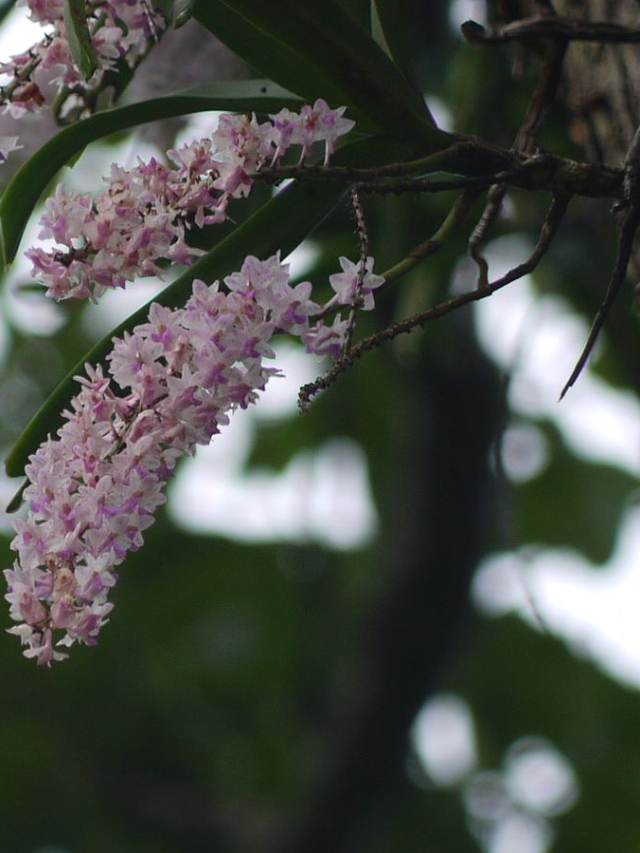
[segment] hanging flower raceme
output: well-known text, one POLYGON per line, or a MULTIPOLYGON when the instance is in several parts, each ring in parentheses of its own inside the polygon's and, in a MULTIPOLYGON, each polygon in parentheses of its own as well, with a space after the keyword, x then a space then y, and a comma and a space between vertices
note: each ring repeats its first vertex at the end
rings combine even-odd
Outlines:
POLYGON ((290 284, 288 267, 276 255, 263 262, 249 256, 239 272, 225 278, 226 291, 196 280, 192 295, 183 309, 169 309, 154 303, 147 322, 113 343, 108 374, 87 364, 85 376, 77 377, 80 387, 55 438, 50 437, 30 459, 25 471, 29 482, 24 494, 29 515, 14 522, 16 534, 11 546, 17 555, 13 568, 5 570, 11 616, 18 624, 10 630, 26 647, 24 654, 45 666, 67 656, 60 648, 78 643, 93 645, 112 608, 107 597, 117 578, 116 569, 128 553, 142 547, 144 530, 153 523, 155 509, 166 500, 162 489, 179 459, 210 441, 235 410, 252 404, 277 370, 263 363, 274 355, 270 342, 277 331, 301 338, 310 353, 339 353, 347 321, 337 320, 330 328, 309 319, 321 309, 311 301, 311 283, 290 284))
MULTIPOLYGON (((153 522, 153 512, 164 501, 163 486, 179 457, 192 452, 197 444, 207 444, 236 407, 247 407, 275 371, 263 366, 263 357, 272 355, 268 342, 280 324, 290 325, 284 316, 298 297, 288 284, 288 274, 275 258, 263 265, 249 258, 238 275, 227 278, 229 294, 196 281, 186 308, 172 311, 154 304, 148 322, 113 343, 108 376, 90 366, 56 439, 48 439, 31 459, 26 471, 30 483, 24 494, 30 510, 26 520, 16 522, 17 535, 12 545, 18 556, 14 568, 6 571, 12 617, 21 624, 12 629, 27 647, 25 654, 43 664, 65 657, 53 644, 70 645, 77 641, 92 645, 111 608, 106 598, 115 581, 114 569, 128 553, 141 547, 143 531, 153 522)), ((298 305, 303 315, 310 307, 298 305)))
POLYGON ((163 165, 154 158, 129 170, 114 165, 107 180, 107 189, 96 196, 68 194, 60 184, 53 198, 48 199, 41 221, 40 239, 54 239, 57 249, 32 248, 25 254, 32 261, 34 278, 47 287, 47 295, 57 300, 69 298, 98 298, 106 289, 124 287, 127 282, 139 277, 163 275, 158 261, 169 261, 175 264, 190 264, 199 251, 189 246, 185 239, 186 229, 194 224, 199 227, 225 222, 230 199, 248 196, 254 177, 264 164, 276 165, 291 145, 302 145, 301 161, 307 157, 314 142, 325 142, 325 163, 334 149, 337 139, 351 129, 355 123, 343 117, 344 107, 331 111, 324 101, 320 100, 296 114, 284 109, 262 124, 253 116, 223 115, 212 137, 194 141, 167 153, 175 168, 163 165))
MULTIPOLYGON (((147 322, 114 341, 107 372, 88 364, 61 429, 32 455, 25 471, 29 481, 24 493, 29 515, 15 522, 15 565, 6 571, 11 616, 18 624, 10 631, 20 637, 25 655, 46 666, 67 656, 60 648, 78 643, 93 645, 112 608, 107 596, 117 579, 116 570, 127 554, 143 545, 143 531, 153 523, 155 509, 164 502, 164 486, 179 458, 208 443, 236 408, 247 408, 277 371, 263 362, 274 355, 269 342, 277 331, 298 337, 310 353, 338 358, 354 323, 337 315, 330 325, 323 319, 341 305, 368 309, 373 306, 372 290, 384 280, 373 274, 371 257, 356 265, 341 257, 342 273, 330 278, 336 295, 321 309, 311 301, 311 284, 290 285, 288 268, 275 256, 264 262, 248 257, 239 272, 225 278, 226 292, 197 280, 185 308, 172 310, 153 304, 147 322)), ((285 108, 262 124, 253 117, 223 115, 213 135, 168 152, 172 169, 153 158, 129 170, 113 165, 105 190, 97 196, 67 194, 62 185, 47 202, 40 237, 52 239, 58 248, 29 250, 36 278, 48 287, 47 295, 59 300, 75 297, 95 299, 108 288, 121 287, 134 278, 162 274, 160 260, 188 265, 199 252, 186 243, 186 228, 224 222, 230 199, 246 197, 263 164, 276 165, 292 144, 301 146, 300 162, 304 161, 317 141, 325 144, 325 164, 335 149, 337 139, 354 125, 320 99, 297 114, 285 108)))

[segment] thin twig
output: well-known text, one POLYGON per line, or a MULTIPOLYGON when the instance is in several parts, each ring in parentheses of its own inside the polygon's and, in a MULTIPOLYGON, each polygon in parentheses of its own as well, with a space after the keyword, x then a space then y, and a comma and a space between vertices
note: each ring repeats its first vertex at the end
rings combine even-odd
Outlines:
MULTIPOLYGON (((462 220, 479 195, 479 191, 472 189, 467 189, 460 195, 436 232, 429 238, 411 249, 406 257, 382 274, 385 280, 383 284, 376 289, 376 293, 380 293, 392 283, 408 273, 419 264, 431 257, 442 249, 448 237, 462 220)), ((320 320, 332 315, 341 310, 343 306, 339 304, 335 296, 322 309, 319 313, 313 315, 315 320, 320 320)))
POLYGON ((509 183, 536 171, 549 171, 554 168, 552 156, 546 153, 540 153, 524 160, 516 167, 491 174, 467 176, 448 180, 435 180, 429 177, 416 179, 412 181, 374 182, 357 182, 353 184, 362 193, 383 195, 388 194, 404 194, 410 192, 418 194, 432 194, 469 188, 483 188, 498 183, 509 183))
MULTIPOLYGON (((537 147, 536 138, 545 122, 549 108, 555 97, 561 77, 562 66, 567 44, 565 38, 555 38, 546 45, 546 53, 533 94, 528 105, 526 114, 517 134, 513 148, 518 154, 533 156, 537 147)), ((478 269, 478 280, 477 284, 479 288, 487 286, 489 273, 488 264, 482 253, 490 227, 500 214, 507 189, 507 182, 498 182, 489 190, 487 203, 480 219, 469 240, 468 250, 478 269)), ((553 6, 548 2, 543 4, 542 14, 546 17, 555 17, 553 6)))
POLYGON ((624 282, 632 252, 635 234, 640 223, 640 208, 633 203, 629 208, 622 226, 617 257, 612 275, 608 284, 604 299, 595 317, 588 336, 587 341, 572 373, 564 386, 560 395, 561 401, 567 392, 575 383, 583 370, 596 343, 602 328, 624 282))
POLYGON ((358 308, 360 303, 363 284, 366 271, 366 260, 369 254, 369 241, 365 217, 357 185, 352 185, 350 192, 350 201, 356 224, 359 246, 359 252, 360 260, 355 291, 346 329, 342 352, 343 358, 350 350, 357 317, 358 308))
POLYGON ((450 147, 429 156, 408 161, 386 164, 374 167, 339 166, 332 165, 302 164, 290 166, 264 166, 258 171, 248 174, 254 180, 262 180, 268 183, 278 183, 284 180, 301 178, 306 179, 334 180, 353 183, 368 181, 373 179, 401 177, 414 174, 423 175, 438 171, 447 171, 446 164, 450 160, 452 151, 460 143, 454 142, 450 147))
POLYGON ((441 249, 449 236, 463 219, 480 194, 479 190, 470 188, 462 192, 438 229, 432 236, 410 250, 406 257, 384 273, 385 282, 378 292, 413 269, 419 264, 431 257, 441 249))
MULTIPOLYGON (((417 327, 426 325, 430 320, 439 319, 465 305, 483 299, 516 280, 534 271, 550 247, 558 227, 566 211, 570 198, 566 195, 556 195, 553 199, 545 217, 537 244, 529 258, 500 278, 490 283, 483 289, 470 291, 436 305, 421 314, 403 320, 364 339, 352 348, 328 373, 301 388, 299 394, 299 408, 304 414, 310 401, 319 391, 328 389, 354 362, 367 352, 396 337, 417 327)), ((388 279, 389 271, 383 275, 388 279)))
POLYGON ((508 185, 504 183, 496 183, 490 187, 486 204, 482 214, 472 233, 468 243, 468 251, 470 256, 476 264, 478 271, 477 288, 483 288, 489 285, 488 277, 489 271, 488 263, 482 254, 482 249, 486 240, 487 234, 491 226, 500 213, 508 185))
MULTIPOLYGON (((567 47, 567 39, 560 37, 556 37, 547 44, 545 56, 535 88, 528 106, 525 118, 518 132, 514 147, 520 153, 531 156, 537 149, 536 139, 546 120, 549 109, 555 98, 561 78, 563 62, 567 47)), ((545 20, 551 20, 545 16, 545 20)))
MULTIPOLYGON (((457 136, 449 147, 424 158, 376 167, 362 168, 347 166, 332 166, 308 165, 285 167, 265 167, 249 176, 254 180, 263 180, 269 183, 277 183, 286 179, 323 180, 336 180, 345 184, 366 183, 386 178, 397 178, 414 175, 417 179, 436 172, 444 172, 465 176, 469 181, 468 185, 487 186, 487 178, 495 179, 499 173, 505 182, 526 190, 556 192, 593 198, 622 198, 623 169, 574 161, 546 153, 530 157, 497 147, 475 137, 457 136)), ((432 182, 437 191, 458 188, 432 182)))
POLYGON ((498 27, 486 28, 474 21, 468 21, 462 24, 461 29, 463 35, 470 43, 486 45, 521 39, 543 38, 561 38, 571 41, 581 41, 605 43, 640 43, 640 29, 621 26, 607 22, 584 21, 566 17, 542 15, 515 21, 498 27))

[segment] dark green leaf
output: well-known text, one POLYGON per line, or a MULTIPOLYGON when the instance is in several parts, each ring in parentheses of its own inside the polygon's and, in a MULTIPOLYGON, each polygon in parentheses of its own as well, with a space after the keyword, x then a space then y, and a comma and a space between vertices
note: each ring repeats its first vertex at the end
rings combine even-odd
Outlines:
POLYGON ((196 4, 193 13, 197 20, 252 67, 263 74, 266 67, 272 79, 299 95, 304 100, 313 102, 320 95, 334 105, 344 103, 342 90, 334 85, 321 68, 317 69, 307 61, 304 48, 297 50, 277 40, 246 19, 238 12, 220 0, 208 0, 196 4))
POLYGON ((3 21, 16 4, 17 0, 3 0, 0 3, 0 23, 3 21))
MULTIPOLYGON (((223 4, 232 9, 237 19, 241 16, 250 26, 244 25, 245 35, 240 37, 241 21, 237 25, 233 48, 249 61, 261 63, 255 67, 262 68, 280 51, 285 51, 286 81, 273 72, 273 78, 309 99, 323 97, 336 105, 340 103, 355 107, 370 121, 385 132, 408 143, 416 150, 426 153, 448 146, 450 138, 437 129, 423 100, 411 91, 399 70, 374 40, 336 0, 326 0, 321 4, 283 0, 276 6, 264 4, 261 0, 223 0, 223 4), (245 54, 243 46, 251 44, 251 31, 263 33, 263 41, 272 41, 269 58, 261 61, 260 56, 251 58, 245 54), (316 81, 312 92, 308 85, 311 77, 316 81), (295 76, 296 69, 301 81, 296 85, 295 76)), ((225 37, 217 24, 216 11, 219 3, 208 0, 196 0, 193 15, 224 41, 225 37)))
POLYGON ((113 133, 146 123, 181 115, 212 110, 251 111, 274 112, 284 105, 297 106, 300 102, 287 91, 266 80, 214 83, 182 91, 160 98, 102 112, 63 130, 34 154, 20 169, 10 183, 0 201, 0 220, 4 245, 4 265, 14 259, 25 227, 39 198, 59 170, 90 143, 113 133))
POLYGON ((371 32, 371 0, 338 0, 344 9, 356 20, 365 31, 371 32))
POLYGON ((374 34, 383 41, 389 54, 402 73, 408 86, 416 97, 422 97, 414 71, 415 53, 413 47, 415 43, 416 34, 419 30, 419 23, 417 13, 419 9, 419 4, 405 0, 373 0, 372 9, 374 20, 374 34))
POLYGON ((17 511, 20 507, 23 501, 23 497, 25 489, 29 483, 26 479, 20 488, 9 502, 6 507, 5 512, 11 514, 17 511))
POLYGON ((90 78, 98 67, 97 59, 92 45, 91 38, 87 22, 85 0, 64 0, 64 21, 73 61, 86 80, 90 78))

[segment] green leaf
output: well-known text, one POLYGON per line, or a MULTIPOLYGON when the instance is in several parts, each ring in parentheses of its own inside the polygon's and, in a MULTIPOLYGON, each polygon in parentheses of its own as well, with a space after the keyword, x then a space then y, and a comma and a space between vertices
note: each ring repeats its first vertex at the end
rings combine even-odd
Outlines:
POLYGON ((376 42, 390 58, 393 58, 392 53, 390 49, 380 22, 379 17, 375 5, 371 6, 371 28, 372 36, 376 42))
MULTIPOLYGON (((193 281, 198 278, 210 282, 223 277, 238 269, 249 254, 264 258, 280 250, 283 258, 296 248, 336 205, 347 188, 335 181, 315 182, 292 184, 272 199, 242 225, 183 273, 161 293, 133 314, 95 345, 71 370, 41 407, 7 457, 6 468, 8 476, 20 476, 29 457, 49 435, 53 435, 62 423, 61 413, 78 389, 73 376, 83 373, 85 363, 102 364, 112 347, 112 338, 121 336, 146 320, 152 301, 171 308, 182 307, 189 298, 193 281)), ((372 139, 345 146, 333 157, 336 165, 356 164, 365 166, 375 165, 406 155, 406 149, 387 141, 372 139)))
POLYGON ((243 57, 260 69, 268 67, 273 78, 310 100, 323 96, 335 105, 342 104, 355 107, 380 129, 425 154, 446 147, 450 142, 449 136, 438 130, 423 100, 410 89, 399 70, 374 40, 336 0, 326 0, 322 3, 282 0, 277 4, 266 4, 261 0, 196 0, 193 15, 243 57), (230 8, 235 16, 236 30, 230 34, 228 28, 223 32, 217 21, 217 11, 221 5, 230 8), (269 46, 269 54, 263 59, 251 48, 252 36, 256 31, 262 34, 262 43, 269 46), (281 52, 282 60, 276 69, 268 63, 281 52))
POLYGON ((338 0, 342 6, 360 25, 364 29, 369 33, 371 30, 371 0, 338 0))
POLYGON ((64 21, 73 61, 86 80, 90 78, 99 66, 93 47, 87 22, 85 0, 64 0, 64 21))
POLYGON ((7 505, 5 511, 7 514, 11 514, 17 511, 23 503, 24 493, 29 481, 26 479, 22 485, 14 495, 7 505))
POLYGON ((218 38, 253 68, 262 74, 267 67, 270 78, 294 92, 306 101, 313 101, 321 95, 329 102, 335 105, 344 103, 342 90, 334 86, 323 71, 317 69, 307 61, 303 51, 295 50, 273 38, 220 0, 206 0, 195 5, 193 14, 197 21, 218 38))
POLYGON ((268 80, 252 80, 210 84, 178 92, 168 96, 102 112, 65 129, 39 149, 19 170, 9 184, 0 201, 0 223, 4 245, 4 266, 14 259, 25 227, 39 198, 61 167, 68 163, 90 143, 113 133, 134 127, 145 123, 197 112, 216 110, 273 112, 285 105, 296 107, 300 105, 299 99, 268 80))
POLYGON ((373 34, 381 43, 402 73, 407 85, 416 97, 422 97, 419 85, 414 70, 415 52, 414 47, 416 35, 420 30, 417 18, 418 4, 405 0, 372 0, 373 34))
POLYGON ((1 0, 0 5, 0 24, 4 20, 11 11, 16 4, 17 0, 1 0))

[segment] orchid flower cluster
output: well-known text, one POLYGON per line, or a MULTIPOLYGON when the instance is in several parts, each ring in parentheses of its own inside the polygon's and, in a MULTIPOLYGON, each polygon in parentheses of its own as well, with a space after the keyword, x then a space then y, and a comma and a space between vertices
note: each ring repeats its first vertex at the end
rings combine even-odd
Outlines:
MULTIPOLYGON (((132 68, 138 64, 166 26, 165 18, 151 7, 149 0, 90 0, 86 3, 87 21, 91 44, 98 67, 89 81, 85 80, 74 62, 69 42, 64 14, 66 0, 18 0, 17 6, 27 6, 30 19, 44 28, 42 40, 29 49, 0 64, 0 101, 13 118, 20 118, 26 114, 39 112, 46 100, 39 75, 47 75, 49 83, 58 94, 65 89, 80 96, 98 86, 106 71, 113 69, 122 61, 132 68)), ((4 163, 11 152, 22 147, 18 143, 19 137, 2 135, 0 139, 0 164, 4 163)))
MULTIPOLYGON (((9 78, 10 84, 6 86, 7 110, 17 119, 28 112, 37 112, 46 99, 32 76, 37 67, 42 71, 56 71, 56 76, 50 81, 60 92, 64 87, 84 86, 85 81, 73 60, 64 17, 65 0, 18 0, 18 5, 28 7, 31 20, 41 25, 46 31, 40 43, 0 65, 0 74, 9 78)), ((148 0, 90 0, 86 3, 88 27, 93 50, 99 66, 95 73, 98 77, 122 59, 132 68, 165 27, 164 17, 154 10, 148 0)))
POLYGON ((261 124, 253 116, 223 115, 211 137, 194 141, 167 153, 176 168, 169 168, 153 158, 130 170, 114 165, 107 180, 107 188, 96 196, 69 194, 60 184, 54 196, 47 200, 45 213, 40 220, 40 239, 53 239, 59 248, 32 248, 26 254, 33 264, 33 276, 47 288, 47 295, 57 301, 72 297, 97 299, 106 289, 124 287, 127 281, 146 276, 162 276, 161 260, 188 266, 200 252, 186 243, 185 230, 194 224, 199 227, 225 222, 229 200, 248 196, 255 176, 265 163, 276 165, 291 146, 301 146, 300 163, 305 160, 316 142, 325 142, 325 164, 335 149, 338 138, 353 128, 354 122, 343 117, 344 107, 333 110, 321 99, 312 106, 304 106, 298 114, 285 109, 261 124))
MULTIPOLYGON (((112 608, 107 596, 117 580, 117 569, 128 553, 140 548, 178 460, 212 439, 236 409, 248 407, 278 370, 264 365, 273 356, 272 337, 281 332, 298 338, 310 354, 339 358, 353 330, 353 314, 346 320, 337 312, 343 305, 370 311, 374 306, 373 292, 385 279, 373 273, 373 258, 363 258, 357 263, 340 257, 342 271, 329 278, 335 295, 322 307, 311 300, 312 284, 305 282, 291 286, 288 266, 276 255, 264 261, 248 256, 239 271, 210 286, 197 279, 185 308, 170 309, 154 302, 147 322, 113 340, 107 370, 87 363, 62 427, 31 456, 25 470, 27 517, 15 520, 14 566, 5 570, 13 629, 25 647, 24 655, 46 666, 67 656, 63 649, 76 643, 93 645, 112 608)), ((95 299, 108 288, 121 287, 129 280, 161 272, 158 260, 187 265, 196 253, 185 241, 186 228, 224 221, 229 200, 248 195, 255 175, 265 163, 276 164, 292 145, 301 145, 300 162, 305 160, 316 142, 324 142, 327 163, 339 137, 354 124, 320 100, 295 114, 285 108, 262 124, 253 117, 224 115, 212 136, 168 153, 176 168, 165 167, 153 159, 128 171, 113 165, 106 190, 97 197, 68 195, 60 186, 41 220, 41 237, 52 238, 62 249, 28 251, 36 273, 52 298, 88 297, 95 299)))
MULTIPOLYGON (((77 377, 80 387, 55 438, 50 437, 31 458, 25 470, 29 483, 23 495, 29 509, 28 517, 13 522, 17 534, 10 547, 18 554, 13 568, 5 570, 11 618, 19 624, 10 629, 25 647, 24 655, 45 666, 68 656, 60 649, 78 643, 93 645, 113 606, 107 598, 117 579, 116 570, 127 554, 143 545, 143 533, 153 522, 154 510, 165 501, 163 489, 178 460, 211 440, 236 408, 245 409, 278 371, 263 362, 274 355, 270 341, 278 331, 300 338, 311 353, 338 352, 347 322, 337 318, 332 327, 324 327, 322 319, 310 326, 310 317, 321 309, 310 300, 312 286, 307 281, 291 287, 288 268, 277 255, 263 261, 248 256, 240 271, 225 278, 226 290, 195 280, 191 297, 183 309, 170 309, 153 303, 147 322, 113 342, 108 373, 86 364, 86 375, 77 377)), ((358 299, 365 288, 364 307, 373 307, 371 291, 385 280, 371 272, 373 259, 366 259, 365 270, 342 257, 343 272, 330 278, 339 303, 358 299)))

